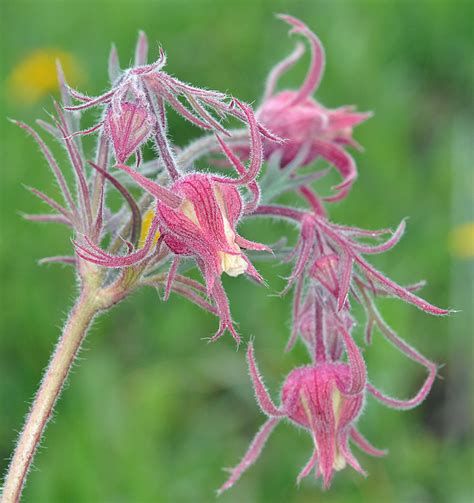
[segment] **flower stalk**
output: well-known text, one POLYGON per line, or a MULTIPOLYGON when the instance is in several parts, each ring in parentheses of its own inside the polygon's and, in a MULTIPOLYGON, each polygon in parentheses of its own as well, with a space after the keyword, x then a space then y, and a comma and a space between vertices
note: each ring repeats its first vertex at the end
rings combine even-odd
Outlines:
POLYGON ((116 299, 95 286, 93 281, 85 281, 81 287, 80 295, 72 309, 56 348, 45 372, 44 377, 37 392, 32 406, 20 435, 8 470, 3 489, 2 503, 15 503, 20 500, 21 493, 35 454, 53 412, 54 406, 60 395, 73 364, 95 316, 102 310, 107 308, 116 299))

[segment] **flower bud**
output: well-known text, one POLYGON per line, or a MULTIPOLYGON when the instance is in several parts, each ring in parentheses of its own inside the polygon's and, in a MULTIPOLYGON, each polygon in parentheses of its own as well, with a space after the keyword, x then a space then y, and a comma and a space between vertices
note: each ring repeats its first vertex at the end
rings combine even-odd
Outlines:
POLYGON ((291 33, 297 33, 307 38, 311 51, 311 62, 306 78, 298 90, 285 90, 275 94, 276 85, 280 76, 299 59, 303 52, 302 47, 298 45, 295 52, 275 66, 268 76, 263 102, 256 115, 260 124, 285 141, 281 145, 264 140, 264 152, 266 159, 277 150, 281 155, 280 165, 283 169, 295 160, 299 166, 308 165, 320 157, 332 164, 340 173, 343 178, 343 182, 334 187, 335 194, 326 198, 327 201, 338 201, 345 197, 357 176, 357 170, 354 160, 342 147, 348 145, 359 147, 352 137, 352 128, 356 125, 370 117, 372 113, 358 113, 348 106, 332 110, 325 108, 311 97, 318 87, 323 75, 325 60, 324 50, 318 37, 301 21, 288 15, 278 16, 292 27, 291 33))
POLYGON ((367 387, 364 364, 359 351, 348 333, 342 332, 349 363, 323 361, 295 369, 287 376, 282 389, 280 406, 275 405, 264 384, 254 357, 252 343, 248 345, 247 356, 249 371, 258 404, 268 418, 254 438, 240 463, 230 470, 230 476, 217 492, 220 493, 232 487, 245 471, 255 462, 276 425, 285 418, 308 430, 313 437, 314 449, 311 458, 298 475, 297 482, 309 475, 314 468, 316 477, 322 475, 324 487, 329 487, 334 472, 342 469, 348 464, 361 474, 366 474, 350 451, 349 439, 367 453, 378 456, 386 453, 371 446, 356 429, 355 424, 364 405, 364 398, 367 387))
POLYGON ((152 122, 149 118, 148 110, 143 106, 126 102, 120 104, 118 112, 111 106, 106 113, 105 128, 112 141, 116 159, 118 163, 125 163, 130 156, 147 140, 152 131, 152 122))

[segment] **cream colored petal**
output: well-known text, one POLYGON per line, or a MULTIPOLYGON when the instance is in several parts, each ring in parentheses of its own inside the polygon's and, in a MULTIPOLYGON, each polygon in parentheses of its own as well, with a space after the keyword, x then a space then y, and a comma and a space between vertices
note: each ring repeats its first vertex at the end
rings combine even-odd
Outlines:
MULTIPOLYGON (((336 432, 339 423, 341 411, 343 400, 343 398, 337 387, 335 387, 332 394, 332 400, 333 410, 335 421, 335 426, 336 432)), ((337 444, 337 440, 335 440, 335 456, 333 466, 334 470, 339 471, 346 467, 346 460, 340 452, 337 444)))
POLYGON ((238 276, 242 274, 246 271, 248 267, 248 263, 243 259, 241 255, 234 255, 227 253, 223 252, 219 252, 221 260, 221 265, 222 271, 226 273, 230 276, 234 277, 238 276))
POLYGON ((183 203, 182 203, 180 208, 183 214, 197 226, 200 227, 193 203, 189 200, 188 199, 184 199, 183 203))

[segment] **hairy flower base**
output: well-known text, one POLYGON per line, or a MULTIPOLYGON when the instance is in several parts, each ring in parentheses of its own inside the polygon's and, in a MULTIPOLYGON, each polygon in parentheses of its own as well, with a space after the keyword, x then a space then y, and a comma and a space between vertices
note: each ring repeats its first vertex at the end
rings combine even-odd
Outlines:
POLYGON ((282 403, 291 403, 292 399, 296 401, 288 411, 288 417, 295 423, 309 430, 312 434, 315 445, 315 451, 309 463, 299 475, 298 482, 309 473, 316 464, 318 468, 316 474, 323 476, 324 486, 328 487, 334 471, 338 471, 344 468, 347 462, 358 471, 364 473, 358 464, 351 455, 347 445, 351 426, 358 417, 362 409, 364 398, 361 393, 354 395, 345 395, 343 390, 348 388, 351 379, 350 368, 346 365, 341 363, 319 364, 314 367, 302 367, 291 372, 287 378, 282 390, 282 403))
MULTIPOLYGON (((158 203, 157 209, 160 221, 160 228, 165 242, 173 253, 180 256, 197 256, 203 265, 206 283, 211 290, 215 279, 224 272, 232 276, 237 276, 247 271, 255 279, 261 282, 261 278, 241 251, 239 243, 244 243, 235 231, 235 227, 242 211, 242 201, 238 191, 235 187, 213 181, 211 176, 200 174, 193 174, 180 179, 171 187, 172 191, 178 194, 183 198, 183 202, 179 208, 171 209, 166 204, 158 203)), ((262 250, 267 248, 262 245, 255 245, 252 249, 262 250)), ((246 241, 246 247, 251 248, 251 244, 246 241)))
POLYGON ((240 463, 230 471, 231 475, 218 492, 220 493, 230 488, 251 465, 256 461, 273 429, 283 418, 287 418, 293 423, 308 430, 312 437, 314 445, 314 451, 308 462, 300 472, 297 478, 298 483, 313 471, 316 477, 322 476, 324 488, 329 486, 335 471, 340 471, 348 464, 361 474, 366 474, 349 449, 349 439, 366 452, 374 456, 383 456, 386 452, 372 447, 355 428, 355 424, 363 408, 366 389, 365 367, 361 356, 356 346, 347 332, 343 331, 346 350, 349 364, 329 361, 295 369, 286 377, 281 394, 281 406, 276 407, 265 388, 254 358, 252 342, 248 345, 247 359, 256 397, 261 409, 269 418, 257 434, 240 463))

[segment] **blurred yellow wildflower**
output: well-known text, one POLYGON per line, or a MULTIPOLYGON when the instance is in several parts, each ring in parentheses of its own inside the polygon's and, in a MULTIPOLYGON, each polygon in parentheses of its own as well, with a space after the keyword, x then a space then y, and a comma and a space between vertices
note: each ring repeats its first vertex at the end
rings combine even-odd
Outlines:
MULTIPOLYGON (((151 225, 154 215, 154 208, 149 208, 151 209, 147 210, 143 217, 139 241, 139 248, 143 247, 147 238, 151 225)), ((153 245, 157 245, 156 244, 160 236, 160 232, 158 230, 154 236, 153 245)))
POLYGON ((474 222, 467 222, 452 229, 450 236, 450 245, 451 253, 456 257, 465 259, 474 257, 474 222))
POLYGON ((33 51, 23 59, 14 67, 9 76, 8 81, 9 94, 16 100, 28 105, 35 103, 43 97, 58 89, 58 85, 56 71, 56 61, 59 60, 62 66, 67 80, 76 85, 80 79, 82 72, 79 64, 72 54, 56 49, 43 48, 33 51))

